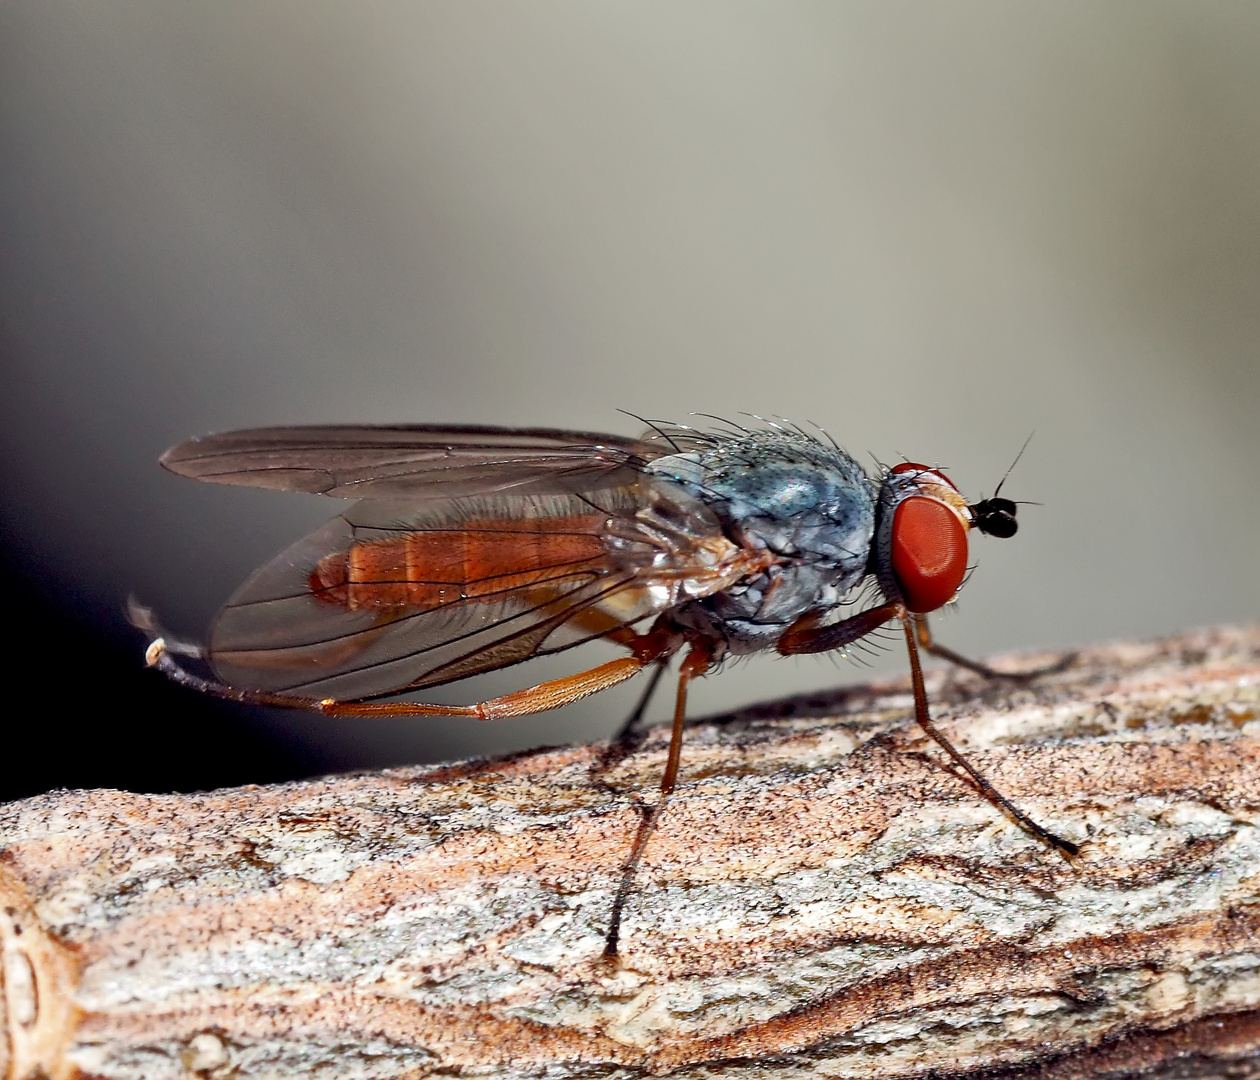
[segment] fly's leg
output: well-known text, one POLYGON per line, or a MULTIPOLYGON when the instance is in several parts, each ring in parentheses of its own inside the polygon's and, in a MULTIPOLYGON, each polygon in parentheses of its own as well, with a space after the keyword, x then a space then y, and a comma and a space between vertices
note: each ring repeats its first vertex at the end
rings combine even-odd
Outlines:
POLYGON ((873 632, 900 614, 903 609, 899 603, 887 603, 837 623, 818 625, 814 617, 806 615, 793 624, 779 639, 776 648, 783 655, 807 654, 832 651, 843 647, 873 632))
MULTIPOLYGON (((777 648, 783 654, 794 654, 820 652, 841 647, 878 628, 896 617, 903 623, 910 659, 917 723, 971 779, 984 797, 1023 828, 1045 844, 1067 857, 1075 856, 1080 850, 1077 845, 1050 832, 1013 806, 945 737, 931 720, 919 657, 918 646, 927 630, 926 620, 921 616, 907 611, 901 603, 892 602, 874 608, 836 624, 817 626, 806 616, 793 625, 781 638, 777 648)), ((988 669, 959 657, 957 662, 988 675, 988 669)))
POLYGON ((918 650, 917 618, 914 614, 903 610, 899 615, 903 624, 910 661, 915 704, 916 721, 923 730, 944 749, 954 763, 964 770, 985 798, 1029 833, 1070 860, 1080 852, 1078 845, 1049 831, 1018 809, 992 785, 990 781, 955 748, 931 720, 918 650))
POLYGON ((592 777, 598 784, 600 776, 632 753, 643 736, 634 731, 663 676, 668 665, 670 654, 666 654, 656 661, 651 675, 635 707, 617 731, 609 740, 606 746, 597 756, 592 768, 592 777))
POLYGON ((201 644, 176 637, 163 630, 159 623, 155 612, 150 608, 140 603, 136 596, 132 595, 128 597, 125 611, 128 621, 132 626, 148 636, 151 643, 161 640, 165 651, 177 655, 199 660, 206 659, 206 650, 201 644))
POLYGON ((628 628, 621 628, 608 635, 609 639, 627 648, 646 665, 654 663, 654 669, 634 708, 597 758, 591 771, 597 783, 599 776, 629 755, 638 742, 633 730, 642 717, 671 659, 683 642, 682 636, 667 620, 659 618, 648 633, 638 633, 628 628))
POLYGON ((1063 671, 1072 664, 1077 654, 1071 651, 1053 663, 1042 667, 1020 672, 1001 671, 965 657, 949 648, 935 642, 930 631, 926 614, 912 614, 918 644, 923 650, 963 668, 990 679, 1029 680, 1063 671))
POLYGON ((223 699, 246 704, 309 710, 332 716, 359 717, 437 716, 463 716, 486 720, 518 717, 561 707, 618 684, 636 675, 657 657, 631 656, 614 660, 587 671, 467 706, 401 702, 340 701, 335 699, 320 699, 289 694, 241 689, 195 675, 178 664, 164 638, 158 637, 146 649, 146 662, 180 685, 223 699))
POLYGON ((666 766, 660 785, 660 796, 655 805, 642 816, 630 853, 624 865, 618 890, 615 897, 605 945, 604 956, 607 961, 617 957, 621 919, 632 886, 636 869, 646 845, 658 823, 669 796, 676 784, 681 757, 688 685, 691 679, 701 676, 710 668, 714 654, 713 645, 704 638, 694 642, 680 669, 671 736, 666 766))
POLYGON ((656 662, 655 668, 650 677, 634 708, 610 741, 614 744, 622 743, 627 740, 645 712, 665 672, 668 662, 668 658, 663 658, 656 662))

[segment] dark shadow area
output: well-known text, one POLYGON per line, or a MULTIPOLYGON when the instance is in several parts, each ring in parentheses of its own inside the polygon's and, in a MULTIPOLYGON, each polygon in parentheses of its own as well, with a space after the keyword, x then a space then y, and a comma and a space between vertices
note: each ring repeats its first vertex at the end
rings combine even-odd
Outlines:
POLYGON ((204 699, 171 685, 143 665, 141 635, 130 638, 119 610, 115 628, 68 611, 16 565, 10 552, 0 551, 0 575, 11 614, 18 616, 9 648, 12 695, 2 728, 3 751, 0 755, 0 801, 14 800, 56 788, 112 787, 142 792, 192 791, 244 784, 276 782, 326 772, 339 766, 316 751, 268 732, 263 715, 204 699))

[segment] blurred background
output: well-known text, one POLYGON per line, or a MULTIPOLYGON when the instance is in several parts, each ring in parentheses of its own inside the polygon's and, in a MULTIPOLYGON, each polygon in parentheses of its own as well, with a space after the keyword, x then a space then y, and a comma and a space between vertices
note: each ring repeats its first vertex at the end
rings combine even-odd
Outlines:
MULTIPOLYGON (((352 722, 229 707, 180 692, 141 667, 142 641, 121 616, 129 591, 155 607, 171 627, 196 637, 250 570, 339 510, 323 498, 208 486, 164 474, 155 461, 168 445, 206 431, 305 422, 450 422, 569 427, 637 434, 642 425, 616 410, 686 421, 690 411, 772 414, 821 424, 858 458, 942 463, 971 498, 990 494, 1027 436, 1037 433, 1003 493, 1029 501, 1016 540, 976 539, 977 570, 937 635, 966 653, 1068 646, 1258 617, 1260 600, 1260 5, 1253 3, 843 3, 645 2, 165 3, 0 3, 0 317, 3 562, 11 639, 0 797, 80 784, 183 790, 605 737, 633 705, 635 683, 549 715, 487 726, 460 720, 352 722)), ((692 715, 906 669, 896 638, 869 668, 817 658, 752 660, 697 685, 692 715)), ((444 689, 441 700, 468 702, 601 661, 599 648, 444 689)))

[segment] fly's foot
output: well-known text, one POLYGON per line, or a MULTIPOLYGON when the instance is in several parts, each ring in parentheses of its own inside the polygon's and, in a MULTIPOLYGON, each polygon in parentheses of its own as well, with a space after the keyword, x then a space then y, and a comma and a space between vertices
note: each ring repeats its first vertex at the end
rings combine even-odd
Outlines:
POLYGON ((957 666, 992 680, 1022 683, 1062 672, 1071 666, 1079 654, 1074 651, 1065 654, 1052 663, 1031 669, 1019 671, 1004 671, 970 659, 944 646, 932 642, 924 647, 926 651, 957 666))
POLYGON ((158 666, 162 656, 166 654, 186 657, 197 660, 205 660, 206 650, 202 645, 169 634, 162 627, 153 609, 141 604, 133 594, 128 597, 125 614, 130 624, 151 639, 145 653, 146 664, 151 667, 158 666))
POLYGON ((166 643, 164 638, 159 636, 151 641, 145 651, 145 662, 147 667, 157 667, 161 662, 162 657, 166 650, 166 643))
POLYGON ((1057 674, 1069 668, 1079 655, 1075 650, 1064 655, 1052 663, 1028 670, 1014 672, 1002 671, 990 668, 985 665, 976 665, 975 670, 989 678, 1000 679, 1018 682, 1027 682, 1046 676, 1057 674))

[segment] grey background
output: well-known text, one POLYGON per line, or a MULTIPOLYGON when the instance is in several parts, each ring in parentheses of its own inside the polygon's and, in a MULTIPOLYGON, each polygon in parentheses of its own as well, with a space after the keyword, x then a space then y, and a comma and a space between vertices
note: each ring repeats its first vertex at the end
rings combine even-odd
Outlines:
MULTIPOLYGON (((72 651, 38 634, 16 672, 58 692, 91 690, 75 651, 98 649, 120 670, 140 663, 118 611, 132 589, 181 630, 196 634, 250 569, 336 511, 326 500, 204 486, 165 475, 154 462, 167 445, 205 431, 294 422, 473 422, 639 431, 618 409, 686 421, 689 411, 774 414, 821 424, 856 455, 943 463, 971 497, 990 493, 1030 430, 1037 433, 1005 493, 1034 500, 1014 541, 976 540, 977 570, 939 636, 965 652, 1064 646, 1257 617, 1260 520, 1260 7, 1254 3, 535 3, 38 3, 0 3, 0 299, 4 545, 18 591, 14 626, 77 628, 72 651)), ((456 721, 359 724, 237 712, 229 723, 295 748, 291 771, 430 759, 605 735, 629 707, 636 691, 625 687, 565 711, 496 728, 456 721)), ((865 676, 853 664, 763 658, 734 667, 696 688, 694 714, 865 676)), ((444 700, 473 700, 603 659, 597 650, 451 687, 444 700)), ((61 696, 44 723, 50 733, 91 701, 61 696)), ((163 698, 175 728, 199 705, 163 698)), ((229 742, 212 717, 189 739, 229 742)), ((895 639, 874 670, 905 669, 895 639)))

